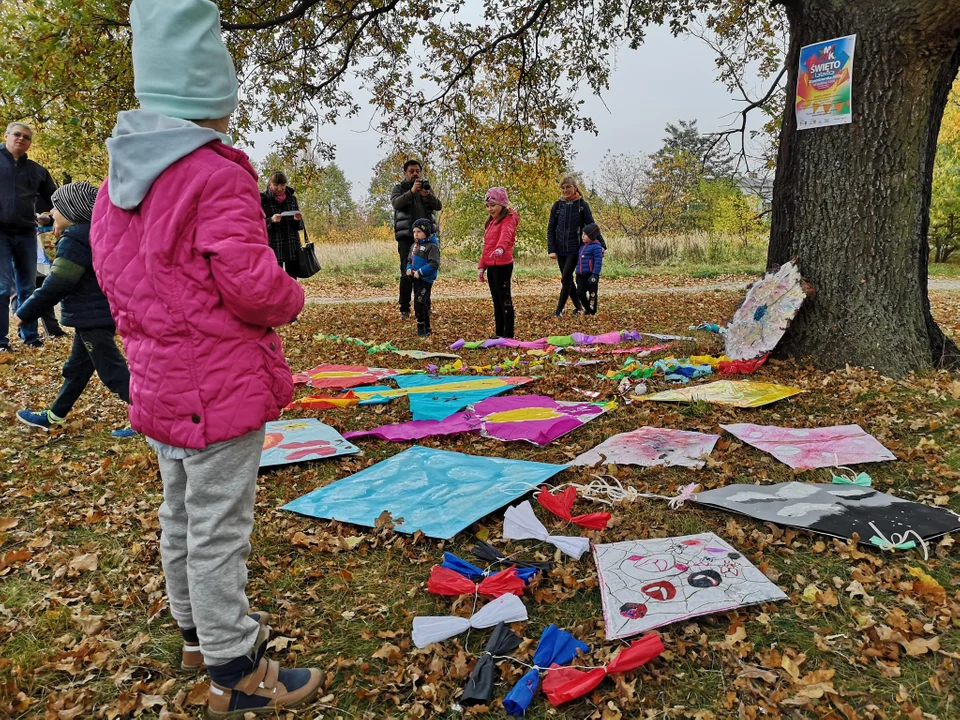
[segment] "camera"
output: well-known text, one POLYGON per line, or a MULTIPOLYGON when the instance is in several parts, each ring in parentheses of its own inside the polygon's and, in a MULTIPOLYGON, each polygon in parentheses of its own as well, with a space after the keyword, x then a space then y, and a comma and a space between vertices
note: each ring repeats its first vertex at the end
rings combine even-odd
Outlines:
POLYGON ((420 181, 421 185, 421 189, 427 191, 431 191, 431 186, 429 182, 426 178, 421 178, 420 181))

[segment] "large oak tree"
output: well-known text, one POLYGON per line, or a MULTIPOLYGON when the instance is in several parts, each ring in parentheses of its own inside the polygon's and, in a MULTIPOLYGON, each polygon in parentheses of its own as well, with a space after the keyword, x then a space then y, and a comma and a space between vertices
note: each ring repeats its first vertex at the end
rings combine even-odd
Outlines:
MULTIPOLYGON (((937 136, 950 86, 960 66, 960 7, 957 0, 738 0, 487 0, 481 5, 463 0, 242 0, 221 3, 225 30, 244 83, 244 105, 235 125, 241 134, 256 124, 293 126, 285 149, 293 151, 318 143, 318 124, 359 112, 364 99, 350 89, 363 86, 378 110, 377 121, 387 131, 431 137, 449 127, 471 108, 471 95, 476 85, 501 76, 513 96, 511 117, 530 132, 530 142, 553 140, 576 129, 593 129, 577 90, 605 90, 617 49, 642 43, 645 30, 654 24, 716 38, 717 47, 732 48, 718 63, 720 80, 738 88, 738 69, 751 62, 772 79, 785 62, 787 92, 766 94, 764 100, 784 98, 769 258, 771 266, 796 256, 816 292, 782 343, 782 352, 811 357, 822 366, 871 365, 890 375, 960 362, 957 348, 932 321, 927 294, 928 219, 937 136), (793 104, 800 46, 848 34, 857 34, 852 125, 797 131, 793 104)), ((35 0, 26 11, 0 8, 0 29, 7 40, 0 49, 0 106, 5 114, 38 118, 64 150, 102 142, 116 111, 131 104, 125 0, 35 0)))

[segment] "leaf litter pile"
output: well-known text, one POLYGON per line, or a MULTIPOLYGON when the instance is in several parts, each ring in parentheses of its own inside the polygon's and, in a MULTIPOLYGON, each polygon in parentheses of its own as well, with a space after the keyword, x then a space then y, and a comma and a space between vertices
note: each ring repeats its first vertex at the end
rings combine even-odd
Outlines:
MULTIPOLYGON (((960 716, 960 566, 951 536, 930 543, 929 561, 917 550, 886 552, 688 504, 677 511, 653 500, 617 505, 607 530, 581 532, 602 543, 713 532, 735 547, 790 596, 788 600, 679 622, 660 629, 666 652, 634 673, 612 677, 586 696, 556 711, 540 698, 525 717, 628 718, 955 718, 960 716)), ((0 487, 0 718, 197 718, 206 699, 206 682, 179 674, 180 637, 167 609, 159 555, 160 483, 154 456, 142 439, 114 441, 108 432, 126 421, 123 407, 95 380, 63 427, 48 435, 25 428, 11 419, 18 408, 41 409, 54 398, 69 343, 60 340, 41 351, 20 350, 0 365, 4 417, 0 487)), ((513 661, 498 661, 491 705, 460 708, 457 700, 489 633, 477 630, 418 651, 410 639, 414 615, 471 615, 473 598, 441 599, 425 591, 427 576, 446 550, 465 558, 479 538, 526 559, 554 560, 552 572, 534 579, 524 596, 530 621, 512 626, 524 639, 514 657, 529 665, 542 630, 553 622, 592 647, 579 664, 602 666, 624 645, 605 641, 597 573, 589 555, 577 562, 546 545, 502 540, 502 509, 446 542, 397 533, 387 512, 373 529, 305 518, 277 510, 286 502, 376 463, 409 446, 364 440, 361 455, 285 467, 261 474, 248 589, 252 607, 275 614, 271 656, 285 664, 316 665, 327 670, 327 684, 313 707, 297 716, 335 718, 506 717, 499 701, 528 668, 513 661)), ((614 434, 647 425, 714 434, 720 423, 748 422, 796 427, 859 424, 899 457, 897 462, 865 466, 879 491, 960 512, 960 379, 948 373, 930 373, 893 381, 863 368, 824 373, 799 363, 770 361, 752 379, 801 387, 805 393, 759 409, 635 402, 619 407, 544 448, 468 435, 424 439, 421 445, 476 454, 563 464, 614 434)), ((341 334, 408 348, 445 351, 456 338, 480 339, 493 336, 489 301, 436 300, 433 337, 419 341, 413 320, 401 321, 393 305, 313 306, 282 332, 287 358, 295 372, 322 362, 420 368, 426 365, 389 355, 369 355, 362 346, 313 340, 316 333, 341 334)), ((554 319, 552 295, 518 299, 518 338, 620 329, 687 334, 690 324, 727 321, 740 298, 734 293, 602 297, 599 317, 554 319)), ((599 473, 645 492, 671 496, 690 481, 707 490, 734 483, 799 481, 828 482, 827 471, 797 472, 724 433, 703 469, 613 466, 568 469, 556 481, 587 483, 599 473)), ((601 365, 537 370, 540 379, 519 391, 582 402, 574 386, 616 400, 616 383, 597 376, 621 363, 622 357, 601 365)), ((286 414, 318 418, 342 432, 407 421, 409 404, 403 399, 386 405, 286 414)), ((698 331, 696 343, 678 343, 650 358, 722 352, 720 338, 698 331)), ((947 331, 957 334, 958 294, 933 295, 934 309, 947 331)), ((517 356, 504 348, 460 353, 469 364, 492 365, 517 356)), ((582 534, 557 516, 538 514, 551 534, 582 534)), ((573 512, 588 513, 605 507, 580 499, 573 512)), ((651 392, 669 387, 661 376, 647 381, 651 392)))

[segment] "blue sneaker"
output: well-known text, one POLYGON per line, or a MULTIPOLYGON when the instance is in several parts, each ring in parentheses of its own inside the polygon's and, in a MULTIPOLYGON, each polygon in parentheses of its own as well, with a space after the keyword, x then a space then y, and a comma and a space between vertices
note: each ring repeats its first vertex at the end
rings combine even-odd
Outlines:
POLYGON ((137 436, 139 434, 129 426, 125 427, 116 429, 111 432, 111 437, 118 439, 129 439, 137 436))
POLYGON ((19 410, 16 414, 18 420, 27 425, 49 431, 52 426, 62 424, 63 420, 56 417, 48 410, 37 413, 27 410, 19 410))

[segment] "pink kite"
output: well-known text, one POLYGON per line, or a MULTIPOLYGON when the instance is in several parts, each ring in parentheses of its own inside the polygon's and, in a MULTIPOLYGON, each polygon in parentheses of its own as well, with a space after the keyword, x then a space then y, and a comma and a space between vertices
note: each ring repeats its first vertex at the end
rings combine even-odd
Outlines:
POLYGON ((307 384, 315 388, 326 389, 345 389, 375 383, 387 378, 393 377, 405 371, 401 370, 348 365, 322 364, 309 370, 294 374, 293 378, 294 384, 307 384))
POLYGON ((664 428, 642 427, 634 431, 615 435, 594 448, 575 458, 570 464, 577 466, 602 464, 623 464, 645 466, 678 466, 700 468, 705 464, 703 457, 711 452, 720 436, 664 428))
POLYGON ((353 439, 371 436, 393 442, 411 441, 433 436, 475 432, 487 437, 505 441, 523 440, 538 445, 545 445, 599 416, 608 409, 608 405, 584 402, 561 402, 545 396, 529 395, 492 397, 479 402, 442 420, 422 420, 383 426, 372 430, 348 432, 343 437, 353 439))
POLYGON ((893 454, 858 425, 848 425, 806 429, 799 429, 741 423, 720 426, 725 430, 744 442, 772 455, 780 461, 794 469, 811 469, 896 460, 893 454))

